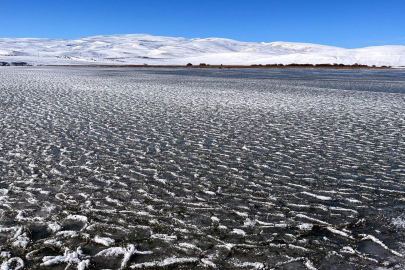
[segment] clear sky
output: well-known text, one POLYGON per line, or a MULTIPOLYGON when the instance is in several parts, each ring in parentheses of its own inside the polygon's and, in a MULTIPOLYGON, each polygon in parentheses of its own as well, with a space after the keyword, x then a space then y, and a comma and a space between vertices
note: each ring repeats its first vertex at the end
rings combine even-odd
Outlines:
POLYGON ((144 33, 155 35, 192 38, 220 37, 235 39, 240 41, 263 42, 281 41, 306 42, 352 48, 379 45, 405 45, 405 0, 248 0, 107 0, 0 0, 0 37, 78 38, 96 35, 144 33))

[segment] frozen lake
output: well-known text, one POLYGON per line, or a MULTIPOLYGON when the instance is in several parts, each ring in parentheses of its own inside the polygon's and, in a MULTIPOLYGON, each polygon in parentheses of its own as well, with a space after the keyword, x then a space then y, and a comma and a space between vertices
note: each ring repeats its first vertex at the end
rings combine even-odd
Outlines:
POLYGON ((29 269, 262 269, 405 269, 405 71, 349 70, 224 70, 157 69, 0 67, 0 260, 2 269, 16 269, 23 265, 29 269))

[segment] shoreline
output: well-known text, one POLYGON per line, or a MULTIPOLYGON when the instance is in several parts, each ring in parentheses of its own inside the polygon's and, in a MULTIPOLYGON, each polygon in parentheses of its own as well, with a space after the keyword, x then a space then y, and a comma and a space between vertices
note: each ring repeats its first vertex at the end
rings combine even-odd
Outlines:
POLYGON ((179 68, 202 69, 265 69, 400 69, 405 67, 394 67, 386 66, 376 67, 361 65, 297 65, 248 65, 194 65, 190 66, 186 65, 36 65, 42 67, 97 67, 120 68, 179 68))

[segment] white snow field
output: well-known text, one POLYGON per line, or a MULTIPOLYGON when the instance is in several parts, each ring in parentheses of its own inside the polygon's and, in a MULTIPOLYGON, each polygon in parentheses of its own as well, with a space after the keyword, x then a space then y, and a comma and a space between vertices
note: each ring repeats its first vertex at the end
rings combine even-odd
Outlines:
POLYGON ((405 269, 405 70, 267 70, 104 68, 89 67, 0 67, 0 269, 259 269, 334 269, 405 269))
POLYGON ((0 61, 11 62, 23 61, 35 65, 42 64, 46 65, 93 64, 129 64, 184 65, 188 63, 197 64, 203 63, 212 64, 236 65, 267 64, 290 64, 294 63, 301 64, 342 64, 351 65, 356 63, 365 65, 388 66, 398 67, 405 66, 405 46, 380 46, 355 49, 347 49, 336 47, 302 43, 280 42, 262 43, 242 42, 229 39, 219 38, 192 39, 156 36, 144 34, 97 36, 70 40, 66 39, 11 38, 0 38, 0 61))

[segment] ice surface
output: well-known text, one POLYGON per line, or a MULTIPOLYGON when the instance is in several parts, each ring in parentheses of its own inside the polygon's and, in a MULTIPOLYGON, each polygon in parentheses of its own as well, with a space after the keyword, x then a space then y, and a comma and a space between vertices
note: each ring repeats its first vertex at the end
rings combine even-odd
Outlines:
POLYGON ((136 269, 140 268, 163 269, 359 269, 404 269, 405 239, 404 221, 405 193, 405 72, 400 70, 381 71, 273 70, 224 70, 85 68, 4 67, 0 70, 0 264, 3 269, 23 267, 27 269, 136 269))

